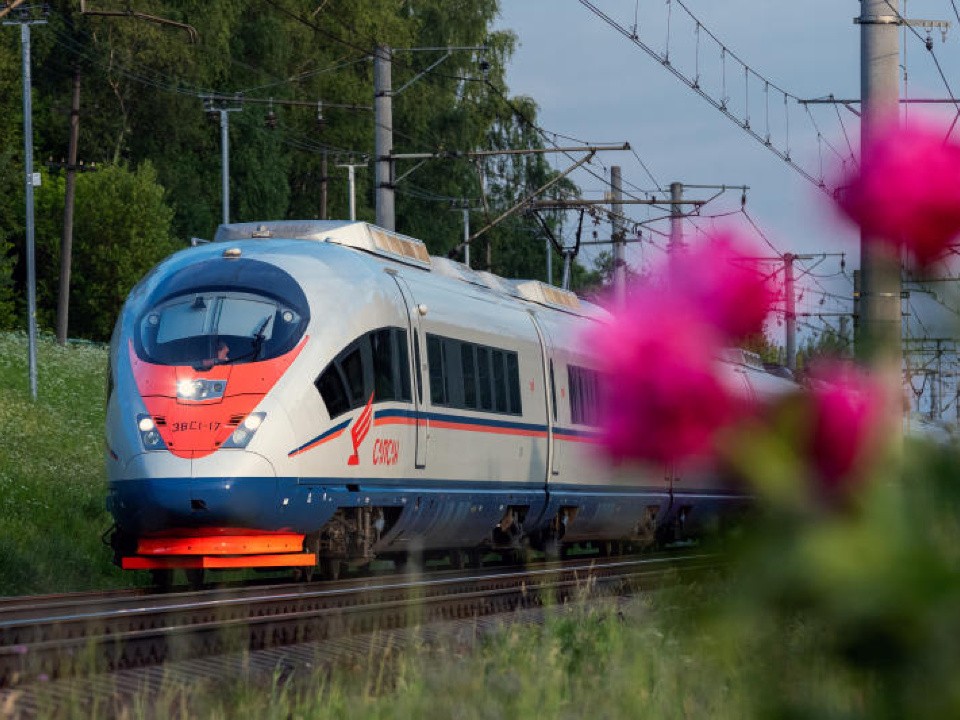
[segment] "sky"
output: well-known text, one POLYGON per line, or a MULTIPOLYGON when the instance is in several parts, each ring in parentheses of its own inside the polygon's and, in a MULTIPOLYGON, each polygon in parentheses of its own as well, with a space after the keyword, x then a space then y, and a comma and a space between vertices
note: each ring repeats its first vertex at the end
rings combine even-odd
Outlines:
MULTIPOLYGON (((605 152, 592 166, 597 175, 608 177, 610 165, 621 165, 625 192, 652 190, 676 181, 689 185, 748 185, 746 212, 780 253, 845 252, 847 276, 858 266, 858 234, 835 214, 827 195, 675 77, 670 71, 576 0, 501 0, 500 29, 510 29, 517 35, 517 49, 507 70, 507 81, 512 95, 529 95, 539 104, 539 125, 546 130, 593 143, 630 143, 635 152, 605 152)), ((640 40, 662 55, 669 46, 671 64, 689 77, 699 73, 703 89, 719 98, 725 88, 730 110, 742 116, 748 106, 752 129, 786 147, 786 124, 789 120, 791 158, 819 178, 822 157, 825 176, 829 178, 857 144, 859 125, 857 115, 838 105, 811 106, 812 122, 802 105, 790 100, 788 110, 775 90, 764 91, 766 81, 798 98, 860 98, 860 28, 852 20, 861 13, 858 0, 682 0, 702 26, 697 43, 696 24, 675 0, 590 0, 601 11, 637 35, 640 40), (750 83, 745 88, 743 68, 707 36, 708 30, 750 68, 750 83)), ((938 59, 950 84, 960 94, 960 29, 951 0, 910 0, 900 6, 905 17, 953 21, 943 44, 939 30, 932 31, 933 54, 924 45, 926 30, 901 35, 901 50, 906 49, 907 86, 901 91, 914 98, 950 97, 931 55, 938 59)), ((840 272, 839 258, 829 257, 800 264, 801 312, 849 312, 852 282, 840 272)), ((740 191, 726 192, 701 210, 703 216, 733 213, 731 217, 685 223, 688 239, 717 222, 736 223, 763 243, 740 212, 740 191)), ((930 333, 951 331, 954 326, 922 294, 914 293, 908 307, 927 319, 930 333)), ((601 198, 605 189, 602 179, 579 171, 573 176, 587 198, 601 198)), ((655 259, 661 252, 643 243, 630 249, 627 261, 636 266, 655 259)), ((909 112, 938 113, 948 124, 955 112, 952 106, 910 106, 909 112)), ((837 326, 837 317, 805 318, 808 327, 837 326)), ((707 199, 715 193, 710 189, 688 189, 685 197, 707 199)), ((638 222, 652 216, 639 205, 627 211, 638 222)), ((941 299, 960 307, 960 299, 940 288, 941 299)), ((563 170, 571 161, 559 155, 553 167, 563 170)), ((663 245, 666 239, 654 233, 653 242, 663 245)), ((666 233, 666 221, 651 227, 666 233)))

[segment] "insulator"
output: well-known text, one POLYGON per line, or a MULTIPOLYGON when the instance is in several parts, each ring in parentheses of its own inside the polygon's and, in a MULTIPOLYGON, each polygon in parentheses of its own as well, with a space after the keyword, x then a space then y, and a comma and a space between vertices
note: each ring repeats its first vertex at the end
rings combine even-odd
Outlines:
POLYGON ((271 129, 275 129, 278 124, 278 120, 275 111, 271 110, 266 114, 264 123, 265 127, 271 129))

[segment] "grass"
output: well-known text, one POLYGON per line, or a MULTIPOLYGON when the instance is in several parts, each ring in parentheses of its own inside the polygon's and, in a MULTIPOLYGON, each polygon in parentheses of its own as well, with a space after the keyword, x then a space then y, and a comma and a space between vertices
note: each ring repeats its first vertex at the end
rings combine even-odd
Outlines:
MULTIPOLYGON (((543 626, 507 625, 471 646, 449 636, 368 654, 335 668, 288 668, 270 677, 166 680, 159 691, 131 698, 100 698, 101 714, 131 719, 255 717, 266 720, 324 718, 351 720, 405 720, 409 718, 456 718, 464 720, 612 719, 637 717, 731 719, 749 717, 862 717, 871 697, 869 687, 822 654, 823 632, 809 619, 776 630, 749 623, 746 630, 698 622, 708 595, 735 591, 731 586, 710 585, 684 587, 632 599, 627 603, 590 597, 549 616, 543 626)), ((92 716, 89 705, 50 700, 39 717, 62 720, 92 716)))
POLYGON ((22 334, 0 334, 0 595, 11 595, 88 590, 131 584, 110 562, 110 552, 101 542, 101 536, 112 524, 104 505, 106 482, 103 453, 103 435, 107 349, 101 346, 72 344, 62 347, 46 336, 38 341, 38 400, 31 400, 29 391, 27 338, 22 334))

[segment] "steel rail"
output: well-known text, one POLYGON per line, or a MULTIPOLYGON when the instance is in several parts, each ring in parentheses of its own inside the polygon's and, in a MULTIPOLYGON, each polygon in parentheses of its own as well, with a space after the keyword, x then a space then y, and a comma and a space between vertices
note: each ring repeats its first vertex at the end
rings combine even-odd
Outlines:
POLYGON ((332 586, 285 586, 185 593, 173 596, 145 596, 109 599, 122 607, 105 608, 95 600, 68 613, 58 606, 53 613, 4 612, 0 608, 0 688, 12 687, 39 677, 50 678, 147 666, 174 660, 315 641, 444 620, 482 617, 553 602, 562 603, 588 587, 613 590, 659 580, 675 573, 694 573, 718 567, 716 555, 696 554, 683 556, 636 559, 596 559, 550 564, 528 569, 440 578, 380 579, 332 586))

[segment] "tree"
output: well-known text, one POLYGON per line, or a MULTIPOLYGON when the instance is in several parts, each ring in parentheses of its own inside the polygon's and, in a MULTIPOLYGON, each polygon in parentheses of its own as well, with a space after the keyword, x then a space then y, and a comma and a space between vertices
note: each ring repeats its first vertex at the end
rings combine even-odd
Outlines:
POLYGON ((852 357, 853 346, 850 334, 850 325, 849 318, 841 315, 838 329, 828 326, 806 339, 798 354, 798 368, 806 368, 813 362, 822 359, 840 359, 852 357))
MULTIPOLYGON (((462 215, 451 210, 465 199, 473 209, 474 231, 558 175, 544 155, 498 156, 475 162, 463 156, 466 151, 545 147, 533 99, 510 97, 504 72, 517 40, 510 32, 492 30, 499 8, 498 0, 366 0, 362 3, 317 3, 304 0, 222 1, 152 0, 149 14, 193 26, 197 32, 196 44, 183 29, 131 18, 82 15, 75 0, 53 0, 47 24, 33 33, 35 158, 59 160, 67 155, 69 89, 77 66, 82 76, 79 158, 111 169, 79 178, 76 209, 74 295, 78 302, 98 302, 87 310, 112 314, 118 302, 115 296, 141 268, 130 266, 122 248, 142 246, 148 229, 118 215, 118 198, 154 187, 163 198, 151 196, 144 213, 155 236, 149 250, 170 250, 170 235, 211 237, 220 219, 220 136, 200 96, 212 92, 236 97, 242 111, 230 114, 231 214, 234 221, 319 217, 323 155, 328 157, 328 217, 343 218, 349 213, 345 173, 335 167, 339 160, 369 161, 373 154, 373 112, 332 107, 336 104, 373 105, 372 49, 381 44, 394 48, 393 81, 395 90, 416 79, 394 98, 395 152, 446 152, 445 157, 419 165, 398 162, 397 229, 424 240, 433 254, 446 255, 462 240, 462 215), (93 223, 91 207, 106 211, 119 222, 98 226, 111 237, 103 246, 80 238, 82 222, 93 223), (263 123, 270 106, 242 101, 244 97, 276 102, 276 128, 263 123), (436 66, 447 51, 409 52, 411 48, 484 47, 480 50, 454 50, 436 66), (111 267, 89 274, 83 265, 97 258, 111 267), (294 100, 307 105, 281 106, 279 100, 294 100)), ((19 122, 0 123, 0 324, 13 255, 3 241, 13 244, 15 297, 24 296, 21 135, 19 122)), ((473 263, 506 276, 546 279, 546 261, 542 233, 534 217, 521 212, 487 232, 473 248, 473 263)), ((61 230, 59 184, 48 179, 37 195, 45 216, 38 215, 38 270, 41 324, 51 325, 61 230)), ((0 109, 7 118, 19 118, 19 46, 15 32, 0 33, 0 109)), ((358 218, 374 220, 373 169, 358 172, 358 218)), ((70 317, 88 325, 71 327, 72 333, 101 338, 112 318, 97 320, 74 305, 70 317)), ((589 271, 574 264, 573 287, 595 282, 589 271)), ((576 196, 572 182, 554 184, 548 197, 576 196)), ((128 10, 123 0, 96 0, 97 10, 128 10)), ((569 219, 559 213, 547 219, 559 237, 569 219)), ((553 257, 554 277, 560 277, 561 259, 553 257)))
POLYGON ((22 231, 23 201, 23 186, 19 181, 22 175, 13 160, 9 147, 0 147, 0 330, 14 329, 18 324, 18 318, 14 277, 17 257, 14 253, 13 239, 22 231))
MULTIPOLYGON (((113 324, 130 290, 149 269, 171 253, 186 246, 171 235, 172 211, 165 202, 164 189, 157 183, 157 174, 150 161, 144 161, 133 171, 123 164, 106 166, 93 173, 84 173, 77 178, 73 261, 73 280, 71 289, 70 336, 103 341, 109 338, 113 324)), ((40 324, 50 326, 55 314, 59 261, 59 233, 50 231, 57 227, 62 214, 63 180, 48 178, 38 196, 38 303, 40 324)))
POLYGON ((780 364, 782 361, 782 348, 775 343, 767 336, 765 332, 761 332, 744 338, 738 345, 743 349, 757 353, 761 358, 764 363, 775 364, 780 364))

